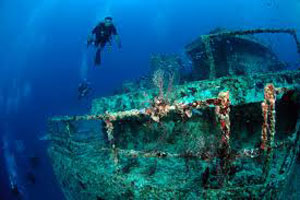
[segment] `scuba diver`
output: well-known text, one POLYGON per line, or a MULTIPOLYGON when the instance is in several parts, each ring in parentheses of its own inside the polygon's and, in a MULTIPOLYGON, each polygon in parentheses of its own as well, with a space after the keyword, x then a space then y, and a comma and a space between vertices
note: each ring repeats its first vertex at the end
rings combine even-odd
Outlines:
POLYGON ((97 49, 95 59, 95 65, 100 65, 101 63, 101 52, 108 43, 108 49, 110 52, 112 45, 111 40, 113 34, 119 49, 121 46, 120 38, 114 25, 112 22, 112 17, 107 16, 109 17, 105 17, 104 21, 99 23, 93 30, 91 35, 88 37, 87 44, 88 48, 92 43, 97 49))
POLYGON ((3 141, 3 157, 5 162, 6 170, 8 177, 10 189, 11 194, 12 194, 15 199, 21 199, 24 197, 23 188, 21 184, 20 183, 19 177, 17 171, 17 166, 16 162, 15 155, 12 149, 11 150, 10 142, 7 138, 5 134, 3 137, 2 143, 3 141))
POLYGON ((90 81, 89 83, 85 78, 82 83, 81 81, 81 83, 78 86, 78 98, 79 100, 83 98, 88 96, 91 93, 92 89, 90 85, 90 81))

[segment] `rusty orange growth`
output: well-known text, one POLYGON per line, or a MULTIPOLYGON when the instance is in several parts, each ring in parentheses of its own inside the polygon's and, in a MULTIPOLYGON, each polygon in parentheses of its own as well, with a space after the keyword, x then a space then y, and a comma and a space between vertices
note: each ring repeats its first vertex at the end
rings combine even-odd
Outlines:
MULTIPOLYGON (((102 120, 106 123, 107 136, 111 146, 113 159, 115 164, 117 164, 119 160, 118 156, 119 150, 115 144, 113 132, 114 130, 114 126, 113 122, 126 118, 138 118, 143 116, 147 116, 151 119, 156 122, 160 122, 160 119, 168 115, 170 111, 176 112, 183 117, 192 118, 192 109, 202 109, 211 106, 216 106, 215 111, 220 124, 222 134, 222 138, 221 143, 227 145, 222 145, 225 149, 229 149, 230 128, 229 113, 230 109, 229 92, 220 92, 217 98, 212 98, 200 101, 195 101, 191 103, 180 103, 176 102, 172 105, 167 101, 158 97, 154 99, 152 106, 140 110, 134 109, 126 111, 116 112, 106 112, 105 114, 68 117, 55 118, 54 121, 66 121, 89 120, 102 120)), ((225 152, 226 155, 228 155, 228 151, 225 152)))
POLYGON ((145 110, 142 114, 150 116, 150 118, 154 121, 159 122, 161 118, 167 116, 167 115, 171 110, 175 110, 175 107, 170 105, 169 103, 162 98, 158 97, 155 97, 154 100, 153 105, 145 110))
POLYGON ((154 122, 160 122, 160 119, 168 115, 169 111, 175 111, 183 117, 192 118, 192 109, 202 109, 211 106, 216 106, 216 113, 220 122, 221 129, 224 134, 223 140, 228 142, 230 133, 229 108, 230 104, 229 97, 229 92, 220 92, 217 98, 212 98, 200 101, 195 101, 191 103, 180 103, 176 102, 172 105, 167 101, 158 97, 154 99, 152 106, 142 109, 134 109, 125 111, 115 112, 107 112, 104 114, 93 115, 75 116, 69 116, 53 118, 52 121, 67 121, 90 120, 103 120, 106 125, 108 139, 113 145, 113 141, 114 137, 113 135, 114 127, 113 122, 119 120, 126 118, 137 118, 143 116, 147 116, 151 118, 154 122))
POLYGON ((265 86, 264 91, 264 100, 261 105, 263 114, 264 121, 262 126, 261 147, 262 150, 266 150, 274 145, 275 127, 276 120, 275 117, 275 113, 276 93, 276 89, 273 84, 269 84, 265 86))
POLYGON ((217 98, 213 98, 200 101, 196 101, 187 104, 183 103, 178 103, 176 102, 172 105, 162 99, 158 97, 155 98, 151 107, 139 110, 135 109, 127 111, 118 112, 112 113, 107 112, 101 117, 105 122, 109 141, 113 142, 113 131, 114 129, 113 122, 127 117, 132 117, 149 116, 152 120, 156 122, 160 122, 160 119, 168 115, 169 111, 174 111, 178 113, 183 117, 192 118, 192 109, 198 109, 205 108, 209 106, 216 106, 216 110, 215 110, 220 126, 222 133, 222 143, 229 145, 230 131, 230 123, 229 116, 230 108, 229 92, 220 92, 217 98))
POLYGON ((222 144, 225 144, 225 146, 229 146, 230 134, 230 120, 229 116, 230 110, 230 105, 229 92, 221 92, 220 94, 219 92, 218 99, 220 100, 218 106, 217 104, 215 110, 217 117, 218 121, 219 121, 222 134, 222 141, 221 139, 222 144))

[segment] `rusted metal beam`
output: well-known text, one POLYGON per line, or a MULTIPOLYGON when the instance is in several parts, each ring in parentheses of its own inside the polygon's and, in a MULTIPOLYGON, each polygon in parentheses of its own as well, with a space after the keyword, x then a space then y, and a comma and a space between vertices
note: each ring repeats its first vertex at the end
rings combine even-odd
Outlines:
POLYGON ((250 30, 245 30, 231 31, 227 31, 219 33, 205 35, 206 37, 213 38, 227 36, 246 35, 260 34, 269 33, 273 34, 280 33, 284 33, 288 34, 292 36, 295 42, 299 56, 300 56, 300 42, 297 36, 297 33, 295 29, 254 29, 250 30))

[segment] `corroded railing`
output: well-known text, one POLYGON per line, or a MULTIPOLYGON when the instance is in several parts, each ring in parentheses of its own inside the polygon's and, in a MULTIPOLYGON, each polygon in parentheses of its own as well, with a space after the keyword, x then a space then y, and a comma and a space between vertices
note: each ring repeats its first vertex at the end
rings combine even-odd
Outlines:
POLYGON ((291 35, 294 40, 297 47, 297 50, 300 55, 300 42, 297 36, 297 33, 295 29, 255 29, 251 30, 233 31, 227 31, 213 34, 205 35, 210 38, 210 39, 222 36, 227 36, 246 35, 261 34, 268 33, 274 34, 279 33, 283 33, 291 35))
MULTIPOLYGON (((120 120, 127 118, 136 118, 147 117, 155 122, 159 122, 162 118, 166 117, 169 113, 173 112, 177 113, 183 117, 192 118, 192 109, 202 109, 211 106, 215 106, 216 117, 221 131, 220 148, 221 157, 224 161, 225 168, 229 168, 227 161, 231 152, 230 147, 230 120, 229 116, 230 108, 230 103, 229 92, 220 92, 217 98, 212 98, 204 100, 191 102, 187 104, 183 103, 178 103, 170 104, 162 99, 160 98, 155 98, 151 106, 140 110, 134 109, 126 111, 114 112, 107 112, 103 114, 95 115, 56 117, 52 118, 51 121, 60 121, 65 122, 85 120, 100 120, 106 123, 107 137, 111 145, 115 160, 113 161, 118 162, 118 153, 134 156, 142 155, 146 157, 202 157, 204 156, 200 153, 194 155, 180 154, 173 154, 159 151, 147 152, 128 150, 118 150, 114 141, 114 122, 120 120)), ((275 125, 275 109, 276 95, 287 90, 284 88, 275 88, 273 84, 267 84, 264 90, 264 100, 262 104, 263 121, 261 139, 261 143, 260 150, 267 152, 267 157, 266 164, 269 163, 273 147, 274 149, 275 125)), ((245 150, 245 149, 235 155, 239 157, 245 156, 249 157, 254 157, 262 152, 258 149, 251 149, 245 150)))
MULTIPOLYGON (((183 117, 192 117, 192 109, 200 109, 205 108, 211 106, 215 106, 215 111, 217 118, 219 122, 222 135, 221 143, 226 149, 229 148, 230 132, 230 121, 229 117, 230 107, 229 92, 220 92, 217 98, 213 98, 201 101, 195 101, 191 103, 186 104, 182 103, 175 103, 171 105, 158 98, 155 98, 152 106, 147 108, 141 109, 140 110, 134 109, 126 111, 116 112, 106 112, 105 114, 95 115, 76 116, 70 117, 55 117, 50 120, 53 121, 62 121, 66 122, 70 121, 89 120, 102 120, 106 123, 107 135, 109 141, 112 142, 114 138, 113 133, 114 127, 113 122, 119 120, 126 118, 138 118, 143 116, 151 119, 156 122, 160 122, 161 118, 166 117, 171 111, 179 113, 183 117)), ((115 144, 111 144, 113 148, 116 148, 115 144)))

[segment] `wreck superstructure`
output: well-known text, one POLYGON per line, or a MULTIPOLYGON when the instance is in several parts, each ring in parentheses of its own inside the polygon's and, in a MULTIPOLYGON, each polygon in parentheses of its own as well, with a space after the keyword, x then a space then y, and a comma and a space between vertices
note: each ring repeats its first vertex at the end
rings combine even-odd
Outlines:
MULTIPOLYGON (((49 139, 51 143, 49 147, 49 154, 53 164, 54 171, 67 199, 217 199, 225 197, 229 199, 244 198, 260 199, 265 198, 280 198, 284 193, 286 185, 289 181, 299 152, 300 120, 299 96, 300 71, 263 72, 243 75, 233 74, 217 78, 212 76, 213 70, 208 73, 209 80, 192 81, 174 87, 168 99, 163 93, 162 88, 136 91, 93 100, 91 112, 82 116, 55 117, 49 120, 49 139)), ((212 69, 210 61, 207 68, 212 69)), ((186 51, 191 52, 191 45, 186 51)))

